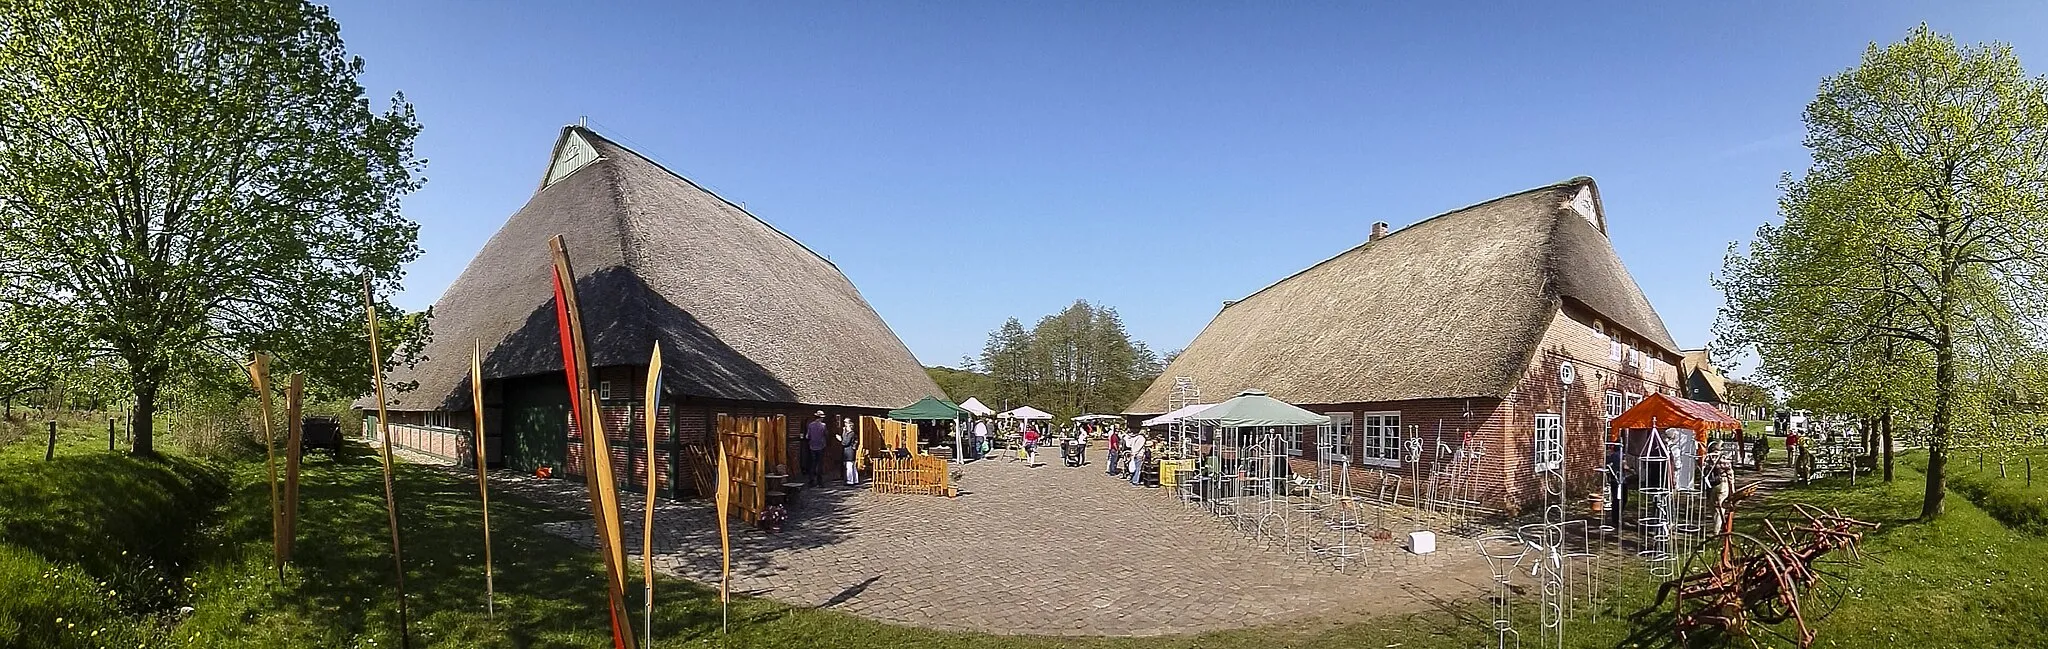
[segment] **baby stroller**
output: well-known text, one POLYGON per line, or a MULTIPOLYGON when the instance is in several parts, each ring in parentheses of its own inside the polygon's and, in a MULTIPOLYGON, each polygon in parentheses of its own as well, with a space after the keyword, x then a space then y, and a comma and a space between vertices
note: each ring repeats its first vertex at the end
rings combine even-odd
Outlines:
POLYGON ((1082 466, 1082 456, 1084 447, 1078 440, 1071 438, 1064 438, 1060 441, 1063 462, 1066 467, 1075 467, 1082 466))

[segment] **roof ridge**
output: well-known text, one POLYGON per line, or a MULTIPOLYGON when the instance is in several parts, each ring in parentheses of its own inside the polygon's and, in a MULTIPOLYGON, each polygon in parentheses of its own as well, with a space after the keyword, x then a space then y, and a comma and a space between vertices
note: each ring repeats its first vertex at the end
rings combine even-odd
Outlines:
POLYGON ((1587 176, 1576 176, 1571 179, 1496 197, 1433 215, 1388 233, 1376 240, 1370 239, 1322 260, 1312 265, 1280 279, 1242 298, 1232 301, 1230 307, 1245 302, 1277 286, 1380 241, 1386 240, 1423 225, 1440 219, 1510 199, 1579 184, 1590 183, 1594 180, 1587 176))
POLYGON ((570 125, 564 127, 565 133, 571 130, 578 131, 589 137, 593 137, 621 150, 679 180, 693 188, 710 196, 753 219, 771 231, 810 253, 838 271, 836 263, 747 209, 743 206, 696 182, 648 156, 582 125, 570 125))

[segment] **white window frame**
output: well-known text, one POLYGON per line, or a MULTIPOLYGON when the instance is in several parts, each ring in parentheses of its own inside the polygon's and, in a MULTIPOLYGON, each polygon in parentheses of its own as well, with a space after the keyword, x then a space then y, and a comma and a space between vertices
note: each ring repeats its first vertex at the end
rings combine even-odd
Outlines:
POLYGON ((599 381, 598 390, 598 396, 600 400, 608 400, 612 399, 612 382, 608 380, 599 381))
POLYGON ((1624 407, 1624 411, 1637 405, 1645 398, 1644 395, 1632 392, 1625 393, 1624 407))
POLYGON ((1354 414, 1348 411, 1323 413, 1331 418, 1331 424, 1325 429, 1319 427, 1319 434, 1327 435, 1327 438, 1318 440, 1318 454, 1322 453, 1326 444, 1330 449, 1330 455, 1334 457, 1350 457, 1352 452, 1351 438, 1355 430, 1354 414))
POLYGON ((1554 413, 1540 413, 1535 416, 1532 432, 1534 471, 1539 472, 1556 470, 1562 465, 1564 438, 1563 424, 1561 415, 1554 413))
POLYGON ((1302 435, 1298 426, 1286 426, 1281 428, 1285 437, 1285 446, 1287 455, 1296 457, 1301 456, 1303 452, 1302 443, 1302 435))
POLYGON ((1388 467, 1400 467, 1402 463, 1401 412, 1396 411, 1361 412, 1362 419, 1358 424, 1363 442, 1360 452, 1360 463, 1366 465, 1388 467), (1391 442, 1384 438, 1387 432, 1392 432, 1391 442))
POLYGON ((1622 392, 1615 390, 1605 390, 1604 395, 1605 416, 1609 420, 1617 418, 1629 407, 1622 392))

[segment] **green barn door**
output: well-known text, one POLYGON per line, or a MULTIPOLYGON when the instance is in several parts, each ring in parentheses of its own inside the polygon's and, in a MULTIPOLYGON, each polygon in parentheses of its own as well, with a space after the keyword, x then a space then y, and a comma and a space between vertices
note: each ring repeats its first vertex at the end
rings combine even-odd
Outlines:
POLYGON ((552 467, 557 475, 562 475, 566 459, 568 418, 569 414, 566 389, 559 376, 550 380, 526 380, 506 385, 506 466, 514 470, 529 473, 542 466, 552 467))

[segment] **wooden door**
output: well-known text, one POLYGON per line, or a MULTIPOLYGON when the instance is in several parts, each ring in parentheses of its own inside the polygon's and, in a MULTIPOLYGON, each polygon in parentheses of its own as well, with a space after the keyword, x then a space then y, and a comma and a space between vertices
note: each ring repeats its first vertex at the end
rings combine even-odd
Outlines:
POLYGON ((568 411, 566 389, 558 380, 551 385, 546 381, 532 381, 506 388, 503 424, 503 465, 511 469, 529 473, 542 466, 552 467, 558 476, 562 474, 567 455, 568 411))

